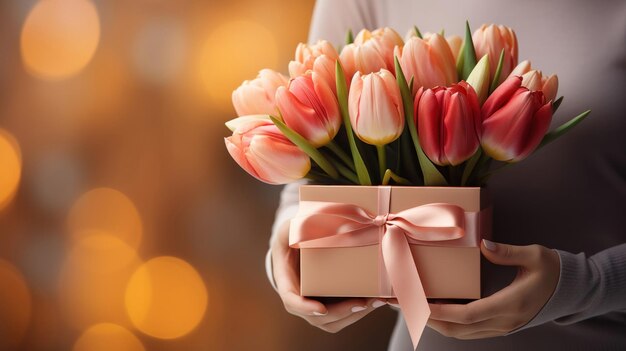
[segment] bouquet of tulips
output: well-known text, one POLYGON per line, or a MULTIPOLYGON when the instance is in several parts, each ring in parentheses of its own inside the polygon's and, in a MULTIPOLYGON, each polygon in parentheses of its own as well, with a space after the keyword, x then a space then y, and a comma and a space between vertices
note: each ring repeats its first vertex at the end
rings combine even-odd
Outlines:
POLYGON ((518 44, 514 30, 505 26, 483 25, 473 33, 467 23, 464 40, 457 36, 444 37, 444 33, 422 33, 414 26, 404 41, 394 29, 361 30, 355 38, 349 31, 345 46, 339 51, 327 41, 322 40, 312 45, 298 44, 294 60, 289 63, 289 77, 264 68, 255 79, 245 82, 233 92, 232 99, 238 117, 225 124, 234 133, 225 139, 227 149, 236 162, 251 175, 266 183, 283 184, 305 178, 321 184, 464 186, 482 186, 494 172, 509 164, 520 161, 563 134, 587 116, 590 111, 586 111, 549 132, 551 121, 564 97, 557 98, 558 80, 556 75, 544 76, 526 60, 518 64, 518 44))

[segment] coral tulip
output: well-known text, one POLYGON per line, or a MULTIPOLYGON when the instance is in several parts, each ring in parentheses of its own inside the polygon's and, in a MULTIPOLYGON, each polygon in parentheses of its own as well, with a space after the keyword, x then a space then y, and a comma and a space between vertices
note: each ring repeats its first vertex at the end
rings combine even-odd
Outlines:
POLYGON ((235 122, 230 125, 237 125, 231 137, 225 138, 225 143, 229 153, 238 164, 248 173, 261 181, 271 184, 286 184, 302 178, 309 172, 311 166, 309 156, 288 140, 271 121, 262 119, 251 119, 243 123, 235 122))
POLYGON ((532 69, 530 61, 526 60, 516 66, 513 70, 510 75, 522 76, 522 86, 527 88, 532 91, 542 90, 547 101, 554 101, 556 97, 558 89, 558 78, 555 74, 548 77, 543 76, 541 71, 532 69))
POLYGON ((354 43, 345 46, 341 52, 340 59, 346 75, 346 79, 350 81, 354 74, 358 72, 365 74, 376 72, 384 68, 394 73, 394 47, 403 45, 403 41, 399 34, 392 29, 388 28, 381 28, 371 32, 364 29, 359 32, 355 38, 354 43))
POLYGON ((457 82, 457 74, 454 56, 447 41, 439 34, 433 34, 427 39, 421 39, 417 37, 413 37, 407 41, 402 49, 396 47, 395 52, 407 81, 414 79, 413 94, 421 87, 427 88, 433 88, 437 86, 448 86, 457 82))
POLYGON ((500 85, 485 102, 482 108, 482 130, 481 143, 484 150, 487 154, 496 160, 510 162, 517 162, 529 156, 539 144, 549 128, 552 116, 552 107, 550 102, 546 102, 544 95, 541 91, 532 91, 522 86, 522 78, 518 76, 512 76, 500 85))
POLYGON ((380 146, 390 143, 400 136, 404 127, 404 113, 400 91, 397 85, 394 75, 386 69, 382 69, 378 72, 362 75, 358 71, 353 78, 349 93, 349 112, 351 123, 356 135, 363 141, 369 144, 380 146))
POLYGON ((276 102, 286 125, 305 138, 316 148, 326 145, 335 137, 341 126, 341 117, 337 100, 333 92, 321 75, 310 71, 303 75, 292 79, 287 87, 279 87, 276 93, 276 102))
POLYGON ((239 116, 259 114, 277 115, 278 112, 275 101, 275 94, 277 89, 282 86, 287 86, 288 82, 288 78, 277 72, 267 69, 261 70, 256 78, 250 81, 244 81, 232 94, 232 101, 237 114, 239 116))
POLYGON ((311 46, 303 43, 298 44, 295 55, 295 59, 289 63, 289 72, 292 79, 305 74, 308 70, 314 70, 324 79, 334 92, 336 91, 335 76, 335 63, 339 56, 335 48, 327 41, 321 40, 311 46))
POLYGON ((480 108, 477 96, 474 90, 468 83, 462 81, 449 87, 437 87, 433 89, 420 88, 415 98, 415 115, 420 144, 426 155, 437 165, 458 165, 471 157, 477 151, 479 144, 478 127, 481 120, 480 108))
POLYGON ((498 83, 503 82, 509 75, 518 62, 518 42, 514 31, 508 27, 500 25, 498 26, 493 24, 489 25, 484 24, 474 32, 472 38, 474 45, 477 58, 480 58, 489 53, 490 79, 493 81, 501 53, 504 48, 504 58, 501 72, 498 83))

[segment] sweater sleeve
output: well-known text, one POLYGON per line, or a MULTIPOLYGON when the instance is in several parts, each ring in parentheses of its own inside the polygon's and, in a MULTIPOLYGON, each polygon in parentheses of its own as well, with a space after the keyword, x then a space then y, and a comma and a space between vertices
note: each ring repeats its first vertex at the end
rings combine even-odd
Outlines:
POLYGON ((584 253, 575 254, 563 251, 556 250, 559 255, 561 264, 559 281, 553 295, 540 312, 525 326, 519 330, 539 325, 551 321, 561 325, 569 325, 596 316, 615 311, 626 311, 626 243, 606 249, 588 258, 584 253))

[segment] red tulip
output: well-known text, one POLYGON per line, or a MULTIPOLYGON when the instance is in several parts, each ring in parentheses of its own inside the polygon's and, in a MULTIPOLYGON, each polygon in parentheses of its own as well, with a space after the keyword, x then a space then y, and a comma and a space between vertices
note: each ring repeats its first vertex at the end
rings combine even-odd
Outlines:
POLYGON ((308 140, 315 147, 321 147, 330 142, 336 135, 341 125, 341 117, 337 100, 331 88, 322 76, 313 71, 292 79, 287 88, 281 86, 276 93, 276 102, 286 125, 308 140))
POLYGON ((532 91, 522 86, 522 77, 514 76, 509 78, 498 87, 486 101, 482 108, 482 130, 481 143, 484 150, 487 154, 496 160, 510 162, 517 162, 529 156, 539 144, 549 128, 552 116, 552 107, 550 101, 546 102, 544 95, 541 91, 532 91))
POLYGON ((504 48, 504 58, 501 72, 498 84, 503 82, 517 64, 518 60, 518 42, 514 31, 510 28, 505 26, 493 24, 489 25, 484 24, 474 32, 472 38, 474 45, 477 59, 489 53, 490 81, 494 78, 501 52, 504 48))
POLYGON ((267 69, 261 70, 256 78, 250 81, 244 81, 232 94, 232 101, 237 114, 239 116, 259 114, 277 115, 278 111, 275 102, 275 93, 278 87, 288 85, 288 78, 277 72, 267 69))
POLYGON ((372 145, 383 146, 397 139, 402 133, 404 126, 404 113, 400 91, 393 73, 381 68, 380 72, 362 75, 358 71, 353 78, 350 89, 348 106, 351 123, 356 135, 363 141, 372 145))
POLYGON ((250 119, 241 123, 236 121, 230 124, 236 126, 232 136, 224 139, 229 153, 238 164, 248 173, 261 181, 271 184, 286 184, 302 178, 310 171, 310 157, 288 140, 271 121, 263 119, 250 119))
POLYGON ((475 153, 479 146, 478 127, 480 120, 480 109, 477 96, 472 87, 467 82, 462 81, 449 87, 438 87, 431 89, 420 88, 415 97, 414 109, 420 144, 426 155, 437 165, 458 165, 468 159, 475 153))

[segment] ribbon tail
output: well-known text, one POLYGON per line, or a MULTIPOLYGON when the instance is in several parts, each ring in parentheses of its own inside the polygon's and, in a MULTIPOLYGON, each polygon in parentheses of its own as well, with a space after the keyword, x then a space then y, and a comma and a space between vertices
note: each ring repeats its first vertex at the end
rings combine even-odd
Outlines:
POLYGON ((426 297, 410 248, 406 235, 400 228, 393 226, 389 226, 382 240, 382 253, 386 269, 391 283, 405 319, 414 348, 416 349, 428 319, 430 315, 430 311, 426 297))

